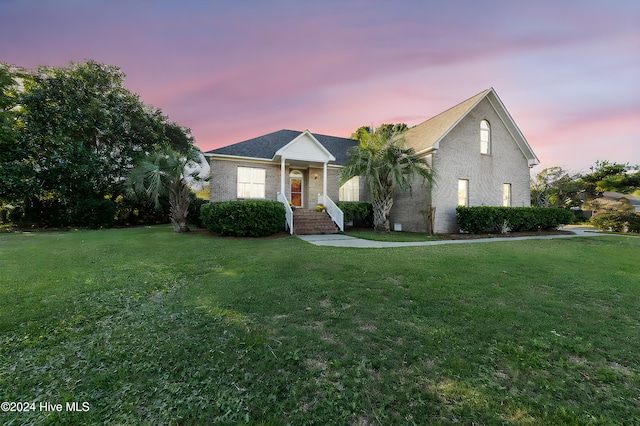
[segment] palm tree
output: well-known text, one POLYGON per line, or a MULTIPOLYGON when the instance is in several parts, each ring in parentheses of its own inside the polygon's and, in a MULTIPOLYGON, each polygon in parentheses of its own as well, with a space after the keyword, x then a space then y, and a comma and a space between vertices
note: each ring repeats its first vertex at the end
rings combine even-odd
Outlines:
POLYGON ((373 199, 374 229, 379 232, 390 233, 389 214, 393 205, 396 192, 409 190, 417 178, 421 178, 431 184, 433 180, 433 172, 424 158, 416 154, 414 149, 404 147, 404 141, 399 132, 378 131, 361 138, 361 145, 351 149, 348 162, 341 171, 340 180, 342 185, 354 176, 360 176, 364 179, 366 186, 373 192, 373 199))
POLYGON ((181 233, 189 230, 186 221, 190 202, 189 197, 190 190, 187 181, 195 181, 204 180, 200 175, 200 170, 198 169, 200 150, 194 147, 185 155, 168 147, 165 147, 150 154, 131 171, 128 182, 129 189, 136 195, 147 199, 155 203, 157 209, 159 205, 159 196, 168 194, 170 206, 170 218, 174 231, 181 233))

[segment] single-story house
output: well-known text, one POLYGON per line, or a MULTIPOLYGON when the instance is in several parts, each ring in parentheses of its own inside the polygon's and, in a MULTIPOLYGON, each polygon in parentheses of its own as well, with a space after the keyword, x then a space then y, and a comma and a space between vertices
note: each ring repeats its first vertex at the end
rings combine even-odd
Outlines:
MULTIPOLYGON (((425 231, 431 222, 435 233, 457 232, 455 210, 458 205, 530 206, 530 167, 540 163, 534 153, 494 90, 490 88, 428 120, 408 130, 404 135, 405 143, 427 159, 435 174, 434 186, 415 184, 410 193, 398 194, 390 218, 393 229, 418 232, 425 231)), ((343 226, 341 212, 336 212, 333 201, 370 201, 371 196, 358 176, 339 188, 339 171, 348 159, 348 150, 359 143, 355 140, 313 133, 309 131, 280 130, 272 133, 206 152, 211 168, 210 199, 216 201, 255 199, 278 200, 295 209, 311 209, 322 203, 341 230, 343 226)), ((295 233, 295 224, 290 230, 295 233)))

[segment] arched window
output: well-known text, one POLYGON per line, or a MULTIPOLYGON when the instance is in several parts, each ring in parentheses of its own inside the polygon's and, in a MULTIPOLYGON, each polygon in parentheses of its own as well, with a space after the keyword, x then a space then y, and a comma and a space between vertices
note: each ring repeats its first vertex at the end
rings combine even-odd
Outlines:
POLYGON ((491 150, 491 145, 490 126, 488 120, 482 120, 480 123, 480 138, 481 154, 489 155, 491 150))

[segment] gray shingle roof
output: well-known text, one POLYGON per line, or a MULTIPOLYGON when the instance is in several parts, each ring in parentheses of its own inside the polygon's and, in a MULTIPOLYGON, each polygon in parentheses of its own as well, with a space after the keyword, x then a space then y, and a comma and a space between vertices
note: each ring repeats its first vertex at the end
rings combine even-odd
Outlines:
MULTIPOLYGON (((208 151, 204 154, 258 158, 269 160, 273 159, 277 151, 289 143, 303 132, 299 131, 283 129, 278 131, 223 147, 208 151)), ((350 148, 358 145, 359 141, 350 139, 320 134, 312 133, 315 138, 337 159, 331 164, 344 165, 348 159, 347 153, 350 148)))

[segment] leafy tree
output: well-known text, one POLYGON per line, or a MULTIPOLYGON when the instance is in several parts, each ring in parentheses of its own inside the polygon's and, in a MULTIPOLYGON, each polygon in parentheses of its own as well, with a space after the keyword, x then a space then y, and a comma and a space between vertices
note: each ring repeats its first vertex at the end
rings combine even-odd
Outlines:
POLYGON ((433 173, 425 159, 417 155, 413 149, 404 147, 404 141, 398 132, 391 132, 388 127, 381 127, 382 129, 368 135, 360 140, 360 146, 352 148, 348 162, 341 171, 341 185, 355 176, 363 176, 366 186, 373 192, 373 201, 374 229, 379 232, 390 232, 389 219, 389 214, 393 205, 396 192, 409 190, 418 177, 431 183, 433 179, 433 173))
POLYGON ((34 179, 34 171, 27 154, 27 147, 18 143, 18 135, 16 128, 19 124, 17 110, 17 94, 19 74, 16 69, 0 63, 0 209, 4 204, 9 204, 21 198, 22 194, 29 193, 37 189, 37 185, 34 179))
POLYGON ((623 193, 627 194, 640 189, 640 177, 639 166, 630 166, 626 164, 613 163, 605 160, 603 161, 596 161, 595 166, 591 167, 591 172, 581 177, 581 181, 584 183, 585 189, 592 197, 600 196, 603 192, 607 191, 623 193))
POLYGON ((131 191, 138 196, 150 200, 158 206, 160 195, 167 194, 169 198, 170 208, 170 218, 175 232, 188 232, 187 219, 190 202, 190 190, 188 184, 188 180, 202 180, 197 165, 200 158, 200 151, 194 147, 185 155, 169 147, 165 147, 150 154, 137 165, 131 172, 128 179, 128 185, 131 191))
POLYGON ((139 159, 165 145, 186 154, 194 143, 189 131, 169 121, 160 110, 142 103, 137 95, 124 88, 124 74, 116 67, 88 61, 84 63, 72 63, 63 68, 41 67, 34 71, 20 70, 21 90, 15 92, 16 109, 10 138, 3 139, 3 153, 0 159, 0 168, 9 172, 0 172, 0 200, 23 205, 26 217, 45 224, 77 224, 79 216, 86 216, 82 206, 99 205, 107 198, 114 200, 124 192, 123 182, 139 159))
POLYGON ((584 189, 579 175, 571 175, 561 167, 556 166, 543 169, 531 182, 531 202, 534 207, 553 207, 568 208, 582 205, 580 197, 584 189))
POLYGON ((357 131, 351 134, 351 139, 355 139, 360 141, 362 143, 366 143, 372 134, 376 133, 383 137, 390 138, 397 134, 401 134, 408 130, 408 126, 404 123, 388 124, 384 123, 386 124, 382 124, 374 131, 373 127, 367 126, 362 126, 356 130, 357 131))
POLYGON ((3 64, 0 64, 0 141, 4 141, 9 138, 13 137, 12 127, 13 115, 12 109, 15 105, 15 98, 11 95, 11 90, 15 87, 16 83, 11 74, 9 67, 3 64))
POLYGON ((373 132, 372 127, 368 126, 360 126, 355 132, 351 134, 350 138, 353 139, 358 140, 362 143, 360 144, 366 143, 370 136, 373 132))

